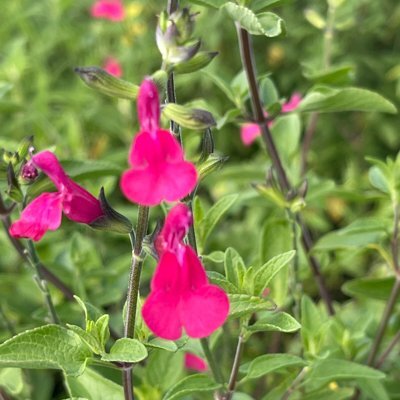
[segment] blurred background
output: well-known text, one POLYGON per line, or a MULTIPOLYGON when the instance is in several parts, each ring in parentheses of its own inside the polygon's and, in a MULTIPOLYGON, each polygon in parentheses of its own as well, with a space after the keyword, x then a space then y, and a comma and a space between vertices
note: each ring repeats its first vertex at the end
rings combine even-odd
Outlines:
MULTIPOLYGON (((123 199, 118 186, 119 175, 127 166, 127 153, 134 134, 138 131, 135 103, 104 96, 87 87, 72 70, 78 66, 105 66, 108 59, 113 58, 120 63, 122 78, 136 84, 160 68, 161 58, 155 43, 156 18, 167 2, 151 0, 124 1, 126 16, 121 22, 93 18, 89 13, 93 2, 88 0, 19 0, 2 3, 0 17, 0 147, 13 152, 24 137, 34 135, 37 150, 52 148, 66 164, 67 171, 96 195, 103 185, 112 205, 134 221, 137 208, 123 199)), ((388 217, 391 208, 370 190, 367 156, 383 159, 396 156, 400 146, 400 121, 398 115, 353 112, 319 115, 308 158, 309 196, 304 214, 316 239, 334 229, 342 228, 361 216, 388 217)), ((222 169, 209 176, 201 185, 198 195, 206 209, 224 194, 240 193, 240 199, 224 218, 207 243, 205 254, 235 246, 248 265, 261 262, 273 254, 273 240, 277 233, 268 231, 268 221, 286 219, 281 210, 257 194, 250 183, 263 181, 270 162, 260 141, 245 147, 240 138, 240 124, 246 120, 239 117, 213 130, 217 153, 229 157, 222 169)), ((375 90, 400 108, 400 5, 398 0, 345 0, 336 11, 336 25, 330 51, 330 64, 343 71, 328 82, 334 87, 349 85, 375 90)), ((122 321, 118 311, 125 290, 130 261, 129 238, 99 233, 65 220, 61 231, 48 233, 37 247, 43 262, 82 297, 110 313, 116 330, 121 329, 122 321)), ((287 36, 272 39, 254 37, 258 76, 268 76, 281 99, 288 99, 295 91, 303 95, 314 85, 325 81, 318 74, 324 63, 325 47, 323 25, 328 9, 325 1, 294 0, 275 10, 286 21, 287 36)), ((212 112, 219 123, 231 106, 224 93, 215 82, 215 75, 235 89, 243 87, 243 78, 234 24, 222 12, 193 5, 192 11, 199 11, 194 35, 202 38, 202 48, 220 53, 204 71, 175 77, 178 103, 196 102, 212 112)), ((41 297, 28 272, 2 232, 0 236, 0 306, 18 331, 42 324, 44 316, 41 297)), ((345 302, 348 298, 340 287, 349 278, 381 273, 383 263, 363 248, 356 252, 353 248, 336 253, 321 253, 321 259, 328 284, 338 302, 345 302)), ((299 153, 302 145, 300 140, 284 160, 294 185, 301 184, 299 153)), ((75 305, 64 302, 60 293, 53 290, 62 320, 80 323, 82 316, 75 305)), ((201 136, 199 132, 183 131, 183 141, 189 158, 196 161, 201 136)), ((302 259, 300 269, 304 286, 310 296, 318 296, 306 263, 302 259)), ((144 295, 155 264, 148 257, 144 271, 144 295)), ((285 305, 288 287, 275 289, 278 304, 285 305)), ((310 121, 310 115, 302 115, 300 129, 302 136, 310 121)), ((153 210, 151 226, 163 211, 153 210)), ((5 191, 5 179, 1 175, 0 190, 5 191)), ((207 268, 221 268, 210 260, 207 268)), ((5 329, 1 331, 1 340, 9 336, 5 329)), ((51 398, 43 394, 35 394, 37 399, 51 398)), ((47 393, 51 393, 53 383, 50 379, 47 393)), ((282 138, 281 149, 287 146, 282 138)))

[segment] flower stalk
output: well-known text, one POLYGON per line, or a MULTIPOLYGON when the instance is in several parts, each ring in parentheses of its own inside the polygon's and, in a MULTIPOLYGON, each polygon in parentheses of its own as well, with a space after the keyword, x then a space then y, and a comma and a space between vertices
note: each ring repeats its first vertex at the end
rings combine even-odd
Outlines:
MULTIPOLYGON (((132 247, 132 262, 130 271, 128 289, 126 303, 126 320, 124 328, 124 337, 133 339, 135 331, 135 325, 137 310, 137 303, 142 265, 143 261, 141 257, 142 255, 143 241, 147 231, 148 223, 149 207, 143 206, 139 206, 138 213, 138 217, 136 229, 136 238, 133 230, 129 235, 132 247)), ((132 369, 132 364, 126 363, 123 370, 123 383, 125 400, 133 400, 134 398, 133 392, 132 369)))

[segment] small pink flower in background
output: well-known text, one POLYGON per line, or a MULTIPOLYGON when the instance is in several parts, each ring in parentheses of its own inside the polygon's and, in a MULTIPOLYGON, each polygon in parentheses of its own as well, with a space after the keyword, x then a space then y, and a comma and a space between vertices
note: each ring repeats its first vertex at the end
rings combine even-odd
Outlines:
POLYGON ((229 301, 225 292, 217 286, 210 284, 203 266, 192 248, 184 244, 183 239, 189 228, 191 221, 191 215, 189 209, 184 204, 178 204, 169 213, 166 219, 165 224, 156 242, 161 257, 151 283, 151 292, 146 300, 142 309, 143 319, 154 334, 164 339, 175 340, 181 338, 183 328, 189 337, 198 338, 209 336, 225 322, 229 311, 229 301))
POLYGON ((49 151, 43 151, 33 156, 31 161, 34 166, 42 170, 54 183, 58 191, 53 193, 43 193, 28 204, 28 205, 22 212, 19 220, 15 221, 10 228, 10 234, 15 237, 20 238, 30 238, 35 241, 39 241, 48 230, 56 230, 60 226, 62 217, 62 212, 70 219, 76 222, 89 224, 103 215, 99 200, 98 200, 82 187, 73 181, 64 171, 55 155, 49 151))
POLYGON ((95 18, 102 19, 106 19, 114 22, 118 22, 123 20, 125 16, 125 12, 124 7, 121 0, 98 0, 91 8, 91 16, 95 18))
POLYGON ((169 131, 161 129, 159 125, 160 115, 160 107, 157 87, 151 79, 145 79, 140 87, 138 97, 138 114, 141 131, 134 139, 130 150, 129 159, 131 169, 123 173, 120 184, 122 192, 131 201, 141 205, 150 206, 158 205, 163 201, 173 202, 179 200, 191 192, 197 184, 197 173, 193 164, 184 160, 183 151, 178 141, 169 131))
MULTIPOLYGON (((250 146, 254 141, 257 137, 261 135, 261 132, 258 124, 254 123, 246 123, 241 126, 241 137, 242 143, 246 146, 250 146)), ((286 113, 295 110, 298 106, 301 101, 302 97, 299 93, 294 93, 291 97, 288 102, 284 103, 282 106, 282 113, 286 113)), ((267 123, 269 127, 273 125, 273 120, 267 123)), ((265 114, 266 118, 268 115, 266 112, 265 114)))
POLYGON ((194 354, 190 353, 186 353, 185 356, 185 367, 188 369, 194 370, 199 372, 203 372, 208 370, 208 367, 206 363, 202 358, 197 356, 194 354))
POLYGON ((108 57, 105 61, 104 66, 103 64, 103 69, 110 74, 118 78, 120 78, 121 77, 123 73, 122 68, 118 60, 112 57, 108 57))

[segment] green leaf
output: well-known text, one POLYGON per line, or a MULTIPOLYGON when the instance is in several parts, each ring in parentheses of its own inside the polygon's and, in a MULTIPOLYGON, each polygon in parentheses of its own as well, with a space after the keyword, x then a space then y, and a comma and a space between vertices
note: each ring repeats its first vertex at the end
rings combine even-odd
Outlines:
POLYGON ((276 14, 269 12, 262 13, 257 15, 252 11, 246 7, 234 4, 235 3, 229 2, 220 7, 225 10, 230 17, 236 22, 237 22, 246 30, 251 34, 256 35, 264 35, 268 37, 275 37, 285 33, 285 28, 284 21, 276 14))
POLYGON ((187 0, 191 3, 206 7, 217 9, 218 9, 224 4, 228 1, 226 0, 187 0))
POLYGON ((375 369, 357 363, 339 359, 324 359, 322 360, 318 360, 312 364, 311 369, 307 376, 307 381, 320 381, 327 382, 340 379, 343 380, 356 380, 360 378, 365 379, 382 379, 386 376, 384 373, 375 369))
POLYGON ((240 317, 260 311, 272 311, 275 306, 270 300, 261 298, 256 296, 252 296, 244 294, 228 294, 230 302, 230 307, 229 318, 236 318, 240 317))
POLYGON ((245 374, 244 379, 255 379, 267 374, 284 369, 286 372, 290 372, 286 369, 293 367, 301 367, 306 365, 305 361, 299 357, 293 355, 287 354, 268 354, 257 357, 249 363, 243 364, 240 368, 240 372, 245 374))
POLYGON ((322 237, 315 245, 313 251, 325 251, 339 249, 347 249, 365 247, 371 244, 379 244, 387 235, 387 221, 383 219, 369 218, 360 218, 360 219, 346 227, 329 233, 322 237))
POLYGON ((67 379, 72 395, 81 398, 85 398, 89 400, 124 400, 123 389, 121 386, 97 373, 89 368, 87 368, 83 374, 77 378, 68 377, 67 379))
POLYGON ((350 388, 337 388, 333 389, 321 389, 308 394, 304 395, 301 400, 322 400, 320 399, 327 400, 349 400, 354 393, 354 389, 350 388))
POLYGON ((17 368, 4 368, 0 370, 0 387, 4 388, 8 393, 15 396, 19 394, 23 391, 24 385, 23 373, 21 369, 17 368))
POLYGON ((350 65, 346 65, 344 66, 339 66, 333 67, 327 70, 317 71, 306 71, 302 74, 306 77, 305 78, 311 81, 316 84, 333 85, 348 85, 352 80, 354 73, 354 66, 350 65))
POLYGON ((243 278, 246 272, 246 269, 242 258, 235 249, 229 248, 225 251, 224 266, 226 279, 231 283, 237 288, 241 288, 243 282, 243 278))
POLYGON ((246 330, 252 333, 262 331, 267 331, 290 332, 294 332, 300 329, 301 325, 290 315, 284 312, 276 312, 267 314, 259 319, 253 324, 247 327, 246 330))
POLYGON ((335 89, 323 87, 310 93, 303 99, 296 111, 297 112, 317 112, 321 113, 332 112, 358 111, 369 112, 382 112, 396 114, 397 110, 393 104, 377 93, 365 89, 355 88, 353 87, 341 89, 335 89))
POLYGON ((358 379, 358 384, 363 394, 365 394, 369 399, 378 400, 391 400, 388 394, 384 385, 381 381, 377 380, 363 379, 358 379))
POLYGON ((283 4, 288 3, 293 0, 256 0, 252 1, 251 6, 252 10, 256 13, 260 12, 265 11, 272 8, 282 6, 283 4))
MULTIPOLYGON (((388 301, 390 294, 395 282, 395 277, 387 277, 385 278, 361 278, 352 280, 345 283, 342 287, 342 291, 348 295, 362 298, 379 300, 388 301)), ((397 299, 400 301, 400 298, 397 299)))
POLYGON ((227 280, 224 275, 214 271, 207 271, 207 275, 211 282, 212 283, 219 286, 223 289, 228 293, 238 293, 238 288, 232 283, 227 280))
POLYGON ((200 374, 196 374, 184 378, 175 385, 167 392, 163 398, 163 400, 176 400, 184 398, 189 395, 193 394, 202 393, 213 392, 221 387, 221 385, 214 382, 209 376, 200 374))
POLYGON ((296 251, 292 250, 285 253, 278 255, 274 257, 256 271, 254 278, 254 295, 261 295, 265 288, 267 288, 270 282, 281 269, 288 265, 295 255, 296 251))
POLYGON ((147 357, 148 353, 146 348, 141 342, 136 339, 128 338, 122 338, 117 340, 111 348, 110 353, 102 355, 101 359, 104 361, 112 361, 127 362, 136 363, 141 361, 147 357))
POLYGON ((87 360, 92 354, 85 344, 84 345, 79 336, 67 329, 56 325, 47 325, 31 330, 26 331, 17 335, 0 345, 0 367, 15 367, 33 369, 61 369, 68 375, 78 376, 85 370, 87 360))
POLYGON ((196 233, 199 243, 200 254, 205 245, 207 239, 219 221, 222 217, 235 202, 239 196, 236 193, 231 195, 227 195, 218 200, 208 211, 200 222, 196 227, 196 233))
POLYGON ((176 352, 178 349, 177 345, 172 341, 159 338, 155 338, 144 344, 146 347, 165 350, 171 352, 176 352))
POLYGON ((101 354, 105 351, 103 347, 99 344, 98 338, 94 335, 93 334, 86 331, 80 327, 79 326, 67 324, 67 327, 81 338, 82 341, 90 348, 93 353, 97 354, 101 354))

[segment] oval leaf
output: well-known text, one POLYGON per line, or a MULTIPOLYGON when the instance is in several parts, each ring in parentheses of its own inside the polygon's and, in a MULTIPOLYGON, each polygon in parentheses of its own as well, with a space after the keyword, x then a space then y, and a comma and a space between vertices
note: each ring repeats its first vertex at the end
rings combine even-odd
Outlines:
POLYGON ((141 361, 147 357, 148 353, 146 347, 142 343, 135 339, 129 338, 122 338, 117 340, 110 350, 109 354, 102 354, 102 360, 107 361, 132 362, 133 363, 141 361))

